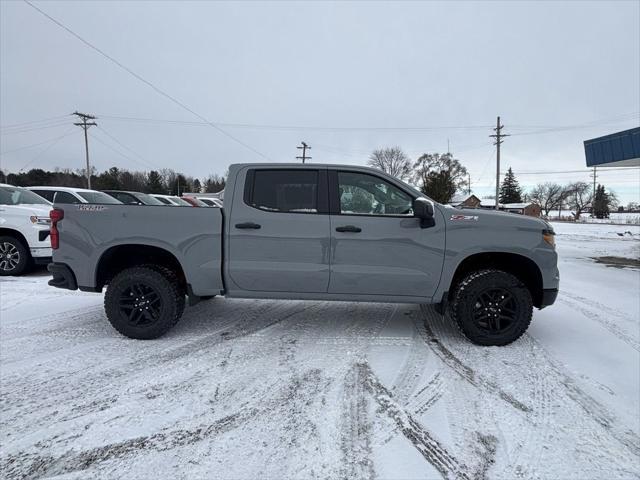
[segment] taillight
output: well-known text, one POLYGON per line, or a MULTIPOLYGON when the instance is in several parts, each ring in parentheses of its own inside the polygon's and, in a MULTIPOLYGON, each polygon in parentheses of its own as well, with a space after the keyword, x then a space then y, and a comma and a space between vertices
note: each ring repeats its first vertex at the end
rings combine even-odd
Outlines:
POLYGON ((50 211, 49 216, 51 220, 50 233, 51 249, 59 249, 59 232, 57 228, 57 222, 64 218, 64 211, 60 209, 54 209, 50 211))

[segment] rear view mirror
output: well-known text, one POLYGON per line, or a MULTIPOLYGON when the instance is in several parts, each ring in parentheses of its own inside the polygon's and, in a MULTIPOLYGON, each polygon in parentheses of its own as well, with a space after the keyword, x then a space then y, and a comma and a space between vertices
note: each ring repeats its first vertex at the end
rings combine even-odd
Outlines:
POLYGON ((434 226, 435 222, 433 217, 434 213, 434 207, 432 202, 427 199, 423 197, 415 198, 412 205, 414 216, 420 219, 420 224, 421 228, 428 228, 434 226))

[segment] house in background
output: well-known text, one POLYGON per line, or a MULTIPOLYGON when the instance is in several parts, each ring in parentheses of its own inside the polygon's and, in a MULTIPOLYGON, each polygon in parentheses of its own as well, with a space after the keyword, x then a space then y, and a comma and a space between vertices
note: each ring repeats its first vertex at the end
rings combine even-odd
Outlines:
MULTIPOLYGON (((515 203, 499 204, 499 210, 517 214, 525 215, 535 217, 540 217, 541 213, 541 208, 538 204, 530 202, 525 202, 521 203, 515 203)), ((480 208, 485 209, 495 209, 495 201, 492 199, 486 199, 481 201, 480 208)))
POLYGON ((477 208, 481 205, 481 200, 473 194, 457 194, 451 199, 448 204, 454 207, 458 208, 462 207, 473 208, 477 208))

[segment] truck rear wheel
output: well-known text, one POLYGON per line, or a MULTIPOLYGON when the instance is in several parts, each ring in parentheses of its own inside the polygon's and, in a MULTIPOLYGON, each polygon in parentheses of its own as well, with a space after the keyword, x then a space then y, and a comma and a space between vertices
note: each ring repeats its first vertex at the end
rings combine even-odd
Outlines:
POLYGON ((161 270, 147 267, 133 267, 124 270, 117 274, 109 283, 104 300, 106 314, 111 325, 120 333, 130 338, 139 339, 154 339, 163 335, 177 323, 181 316, 184 309, 185 299, 177 279, 171 271, 165 269, 161 270))
POLYGON ((451 307, 453 317, 462 333, 471 341, 476 344, 486 346, 502 346, 514 342, 526 331, 531 321, 533 308, 531 295, 527 287, 516 277, 506 272, 497 270, 483 270, 471 273, 458 284, 451 307))
POLYGON ((0 236, 0 276, 17 276, 22 274, 28 266, 30 258, 30 255, 28 250, 22 242, 22 241, 12 236, 0 236))

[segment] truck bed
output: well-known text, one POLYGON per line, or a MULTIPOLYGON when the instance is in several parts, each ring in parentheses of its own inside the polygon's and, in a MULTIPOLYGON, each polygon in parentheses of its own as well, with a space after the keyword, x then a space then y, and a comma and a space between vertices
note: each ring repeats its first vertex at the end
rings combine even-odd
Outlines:
POLYGON ((61 243, 56 253, 56 261, 66 263, 75 274, 77 285, 81 290, 95 291, 101 288, 99 278, 102 258, 106 255, 117 259, 117 255, 137 255, 136 245, 161 249, 174 257, 182 268, 187 285, 195 296, 219 295, 224 287, 221 273, 223 214, 220 208, 203 208, 131 205, 57 204, 53 207, 64 212, 64 219, 57 223, 61 243))

